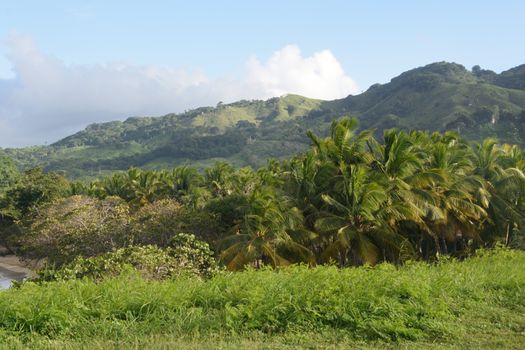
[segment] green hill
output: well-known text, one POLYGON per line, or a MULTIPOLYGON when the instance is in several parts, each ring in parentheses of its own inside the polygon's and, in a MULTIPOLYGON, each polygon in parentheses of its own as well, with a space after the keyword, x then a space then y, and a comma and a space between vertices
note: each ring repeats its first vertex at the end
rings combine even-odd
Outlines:
POLYGON ((495 83, 466 69, 461 65, 441 62, 415 69, 404 73, 384 85, 375 85, 363 94, 341 100, 340 105, 344 112, 359 116, 363 127, 418 129, 443 131, 454 130, 471 139, 479 139, 489 136, 499 137, 500 141, 523 144, 525 140, 525 90, 507 88, 502 86, 504 81, 516 87, 519 79, 525 88, 525 76, 518 71, 509 70, 494 78, 501 83, 495 83))
POLYGON ((440 62, 411 70, 403 73, 386 84, 375 84, 362 94, 332 101, 315 100, 295 95, 289 95, 264 101, 241 101, 230 104, 220 104, 215 107, 204 107, 178 114, 170 114, 160 117, 136 117, 121 121, 90 125, 86 129, 48 146, 3 150, 24 168, 40 165, 49 170, 62 171, 71 178, 91 177, 132 166, 159 168, 190 163, 197 166, 203 166, 224 159, 236 165, 251 165, 256 167, 265 163, 267 158, 286 158, 305 150, 309 142, 304 133, 309 129, 321 134, 326 131, 332 120, 343 115, 358 116, 362 128, 376 128, 378 133, 387 128, 418 129, 443 131, 454 130, 471 139, 479 139, 490 136, 498 137, 502 142, 525 144, 525 64, 498 74, 475 66, 471 72, 459 64, 440 62))

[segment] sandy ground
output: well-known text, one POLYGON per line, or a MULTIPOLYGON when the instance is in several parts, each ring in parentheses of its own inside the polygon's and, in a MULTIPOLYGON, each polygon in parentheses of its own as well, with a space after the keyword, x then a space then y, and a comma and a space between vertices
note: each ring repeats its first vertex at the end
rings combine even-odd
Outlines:
MULTIPOLYGON (((23 262, 19 258, 14 255, 0 255, 0 289, 7 288, 9 285, 11 280, 22 280, 33 275, 33 271, 23 262)), ((4 247, 0 247, 0 252, 5 253, 4 247)))
POLYGON ((18 274, 18 275, 22 274, 26 275, 31 273, 33 271, 25 265, 27 264, 22 263, 19 258, 14 255, 7 255, 5 256, 0 256, 0 270, 4 275, 7 272, 11 274, 18 274))

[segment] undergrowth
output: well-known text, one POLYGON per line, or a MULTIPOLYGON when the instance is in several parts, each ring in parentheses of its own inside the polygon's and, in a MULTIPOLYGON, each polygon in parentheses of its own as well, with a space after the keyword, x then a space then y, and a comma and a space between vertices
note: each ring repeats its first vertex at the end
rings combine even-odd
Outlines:
POLYGON ((25 345, 59 342, 83 343, 97 339, 103 342, 134 342, 156 336, 172 339, 250 339, 254 337, 295 340, 328 333, 351 342, 391 344, 411 342, 433 343, 440 342, 456 344, 472 334, 487 336, 497 345, 499 340, 511 340, 513 345, 525 344, 525 252, 498 249, 463 261, 450 260, 433 265, 413 261, 399 268, 389 264, 368 267, 341 269, 329 266, 313 268, 298 266, 276 270, 265 269, 231 273, 222 273, 206 280, 185 276, 165 281, 144 280, 137 274, 129 273, 97 282, 88 279, 25 284, 0 293, 0 344, 25 345))

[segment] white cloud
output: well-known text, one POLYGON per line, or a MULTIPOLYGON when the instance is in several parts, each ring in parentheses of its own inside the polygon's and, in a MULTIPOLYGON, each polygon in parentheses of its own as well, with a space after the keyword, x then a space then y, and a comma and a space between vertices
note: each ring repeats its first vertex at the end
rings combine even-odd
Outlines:
POLYGON ((294 93, 310 97, 324 99, 332 99, 339 98, 358 91, 357 85, 350 77, 346 76, 340 64, 331 52, 327 50, 315 53, 310 57, 303 58, 297 46, 290 45, 274 53, 266 63, 262 63, 255 57, 249 60, 247 67, 247 81, 255 86, 259 86, 266 96, 278 96, 288 93, 294 93))
POLYGON ((344 72, 340 64, 330 51, 325 50, 304 58, 297 46, 287 46, 276 52, 264 63, 254 57, 248 60, 242 78, 209 79, 203 72, 181 70, 165 67, 122 64, 105 64, 93 65, 81 64, 67 65, 55 57, 45 54, 38 50, 30 38, 15 35, 10 37, 7 43, 9 50, 8 57, 16 77, 10 79, 0 79, 0 147, 17 146, 53 142, 94 122, 106 121, 141 115, 160 115, 208 105, 215 105, 218 101, 231 102, 241 99, 264 99, 289 93, 294 93, 314 98, 329 99, 340 98, 358 91, 357 85, 344 72))

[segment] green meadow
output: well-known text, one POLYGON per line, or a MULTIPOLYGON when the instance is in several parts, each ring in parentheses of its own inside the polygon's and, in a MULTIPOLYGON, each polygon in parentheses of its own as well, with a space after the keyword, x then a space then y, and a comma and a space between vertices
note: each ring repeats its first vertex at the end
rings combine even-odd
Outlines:
POLYGON ((422 262, 408 262, 402 268, 386 263, 374 266, 340 269, 334 266, 309 267, 299 266, 277 269, 248 270, 241 272, 220 272, 208 279, 181 276, 165 281, 147 280, 132 272, 97 282, 87 279, 24 284, 20 287, 0 292, 0 338, 3 348, 67 349, 170 348, 308 348, 351 348, 510 349, 523 349, 525 341, 525 252, 502 249, 483 252, 464 261, 445 259, 433 264, 422 262))

